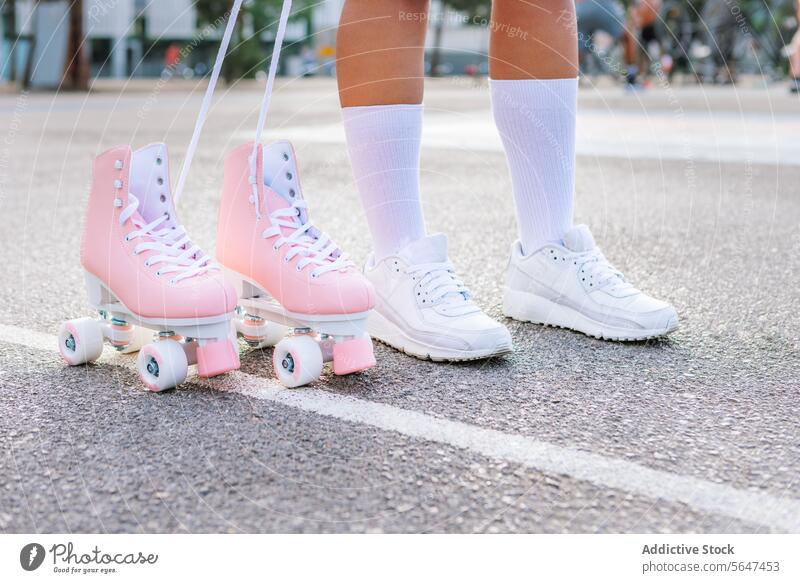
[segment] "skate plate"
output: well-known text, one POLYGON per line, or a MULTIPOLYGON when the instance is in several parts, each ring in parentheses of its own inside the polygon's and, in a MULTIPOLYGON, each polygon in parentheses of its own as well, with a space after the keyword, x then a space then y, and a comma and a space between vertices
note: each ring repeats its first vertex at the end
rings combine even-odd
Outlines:
POLYGON ((62 323, 59 333, 59 352, 67 364, 75 366, 95 361, 101 356, 104 341, 108 341, 118 352, 131 353, 138 351, 137 368, 142 381, 151 391, 158 392, 176 387, 186 379, 189 365, 196 364, 200 377, 211 377, 239 368, 238 352, 231 325, 232 314, 196 319, 173 319, 141 317, 130 310, 94 275, 85 273, 89 304, 101 314, 99 319, 83 318, 62 323))

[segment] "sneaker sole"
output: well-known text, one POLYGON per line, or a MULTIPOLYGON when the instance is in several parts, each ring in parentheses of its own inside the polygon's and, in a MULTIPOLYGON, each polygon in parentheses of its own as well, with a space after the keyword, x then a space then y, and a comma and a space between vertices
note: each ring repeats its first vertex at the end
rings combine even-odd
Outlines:
POLYGON ((648 330, 640 329, 626 329, 609 326, 587 317, 574 309, 553 302, 545 298, 530 293, 512 290, 507 290, 504 297, 503 310, 505 315, 515 320, 576 331, 597 339, 624 342, 631 342, 648 340, 662 337, 673 332, 680 327, 676 317, 671 320, 665 328, 648 330))
POLYGON ((462 351, 443 349, 430 346, 411 338, 398 327, 374 310, 367 320, 367 330, 371 337, 383 344, 408 355, 423 360, 429 360, 435 362, 461 362, 481 360, 501 356, 513 352, 512 345, 505 345, 497 346, 491 349, 478 351, 462 351))

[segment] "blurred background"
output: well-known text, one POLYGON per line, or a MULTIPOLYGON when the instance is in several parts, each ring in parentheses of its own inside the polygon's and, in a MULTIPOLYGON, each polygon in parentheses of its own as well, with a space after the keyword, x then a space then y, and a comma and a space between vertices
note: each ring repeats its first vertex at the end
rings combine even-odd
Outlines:
MULTIPOLYGON (((667 77, 671 83, 732 83, 744 78, 769 83, 790 79, 790 89, 796 92, 800 68, 800 41, 797 34, 797 0, 577 0, 581 65, 585 80, 618 82, 630 89, 640 89, 667 77)), ((93 79, 120 79, 169 77, 196 78, 208 75, 232 0, 0 0, 0 80, 7 88, 88 89, 93 79)), ((491 0, 432 0, 426 67, 431 76, 486 76, 491 0)), ((335 29, 344 0, 296 0, 281 73, 291 77, 335 75, 335 29)), ((280 8, 280 0, 248 0, 225 69, 226 82, 261 76, 273 39, 275 22, 280 8)))

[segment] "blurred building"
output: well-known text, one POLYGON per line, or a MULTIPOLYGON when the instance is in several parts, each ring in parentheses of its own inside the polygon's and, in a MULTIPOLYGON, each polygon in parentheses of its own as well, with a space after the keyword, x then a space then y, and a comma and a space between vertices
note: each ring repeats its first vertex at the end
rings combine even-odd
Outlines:
MULTIPOLYGON (((213 60, 223 31, 222 27, 210 28, 199 20, 194 0, 83 0, 84 49, 91 65, 91 76, 96 77, 121 78, 136 77, 156 77, 162 74, 167 53, 171 46, 185 46, 191 43, 193 49, 187 66, 181 71, 188 76, 205 73, 213 60)), ((27 70, 34 86, 56 86, 63 70, 67 44, 69 0, 54 0, 46 2, 35 0, 18 0, 0 4, 2 12, 0 20, 0 79, 20 79, 27 70)), ((290 23, 287 33, 289 43, 308 37, 307 20, 299 19, 290 23)), ((264 30, 259 37, 268 46, 274 37, 274 30, 264 30)))
MULTIPOLYGON (((83 0, 84 46, 92 77, 120 78, 160 76, 169 58, 168 52, 191 43, 192 51, 177 73, 187 76, 204 75, 213 60, 222 31, 218 28, 209 29, 199 19, 194 0, 83 0)), ((69 29, 67 16, 71 0, 17 0, 0 4, 0 79, 20 79, 28 75, 33 86, 48 87, 58 86, 64 68, 69 29)), ((485 71, 489 37, 487 21, 444 9, 441 1, 433 0, 430 11, 426 58, 429 70, 432 61, 438 60, 437 71, 442 74, 460 74, 466 71, 485 71)), ((344 0, 324 0, 293 19, 287 31, 288 48, 283 62, 284 72, 291 76, 334 74, 336 29, 344 0)), ((270 48, 274 33, 271 27, 259 35, 266 51, 270 48)), ((252 33, 252 24, 244 19, 245 34, 252 33)))

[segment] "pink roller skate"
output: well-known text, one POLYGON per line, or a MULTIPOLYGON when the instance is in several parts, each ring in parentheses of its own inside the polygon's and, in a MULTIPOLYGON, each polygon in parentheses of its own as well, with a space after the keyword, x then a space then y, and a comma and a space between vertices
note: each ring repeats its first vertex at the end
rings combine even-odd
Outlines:
POLYGON ((96 360, 102 354, 104 337, 118 350, 129 353, 139 350, 138 371, 145 385, 154 392, 175 387, 185 380, 189 364, 196 364, 199 376, 210 377, 239 368, 238 352, 231 334, 231 321, 236 304, 235 290, 224 279, 220 269, 191 241, 177 219, 171 193, 166 145, 155 144, 134 152, 126 146, 114 148, 98 156, 94 164, 93 180, 82 238, 81 256, 90 304, 100 313, 101 319, 84 318, 63 323, 59 333, 59 351, 68 364, 77 365, 96 360), (155 334, 157 342, 141 346, 155 334))
POLYGON ((276 345, 273 362, 276 373, 282 383, 290 387, 302 386, 319 378, 325 362, 332 362, 334 374, 344 375, 364 370, 375 365, 371 340, 365 331, 367 315, 374 305, 374 293, 371 285, 331 240, 312 225, 301 190, 294 150, 289 142, 281 141, 265 147, 248 144, 235 149, 225 160, 225 178, 217 233, 218 259, 238 291, 240 319, 235 320, 237 330, 251 346, 276 345), (294 333, 285 339, 288 328, 294 333))

